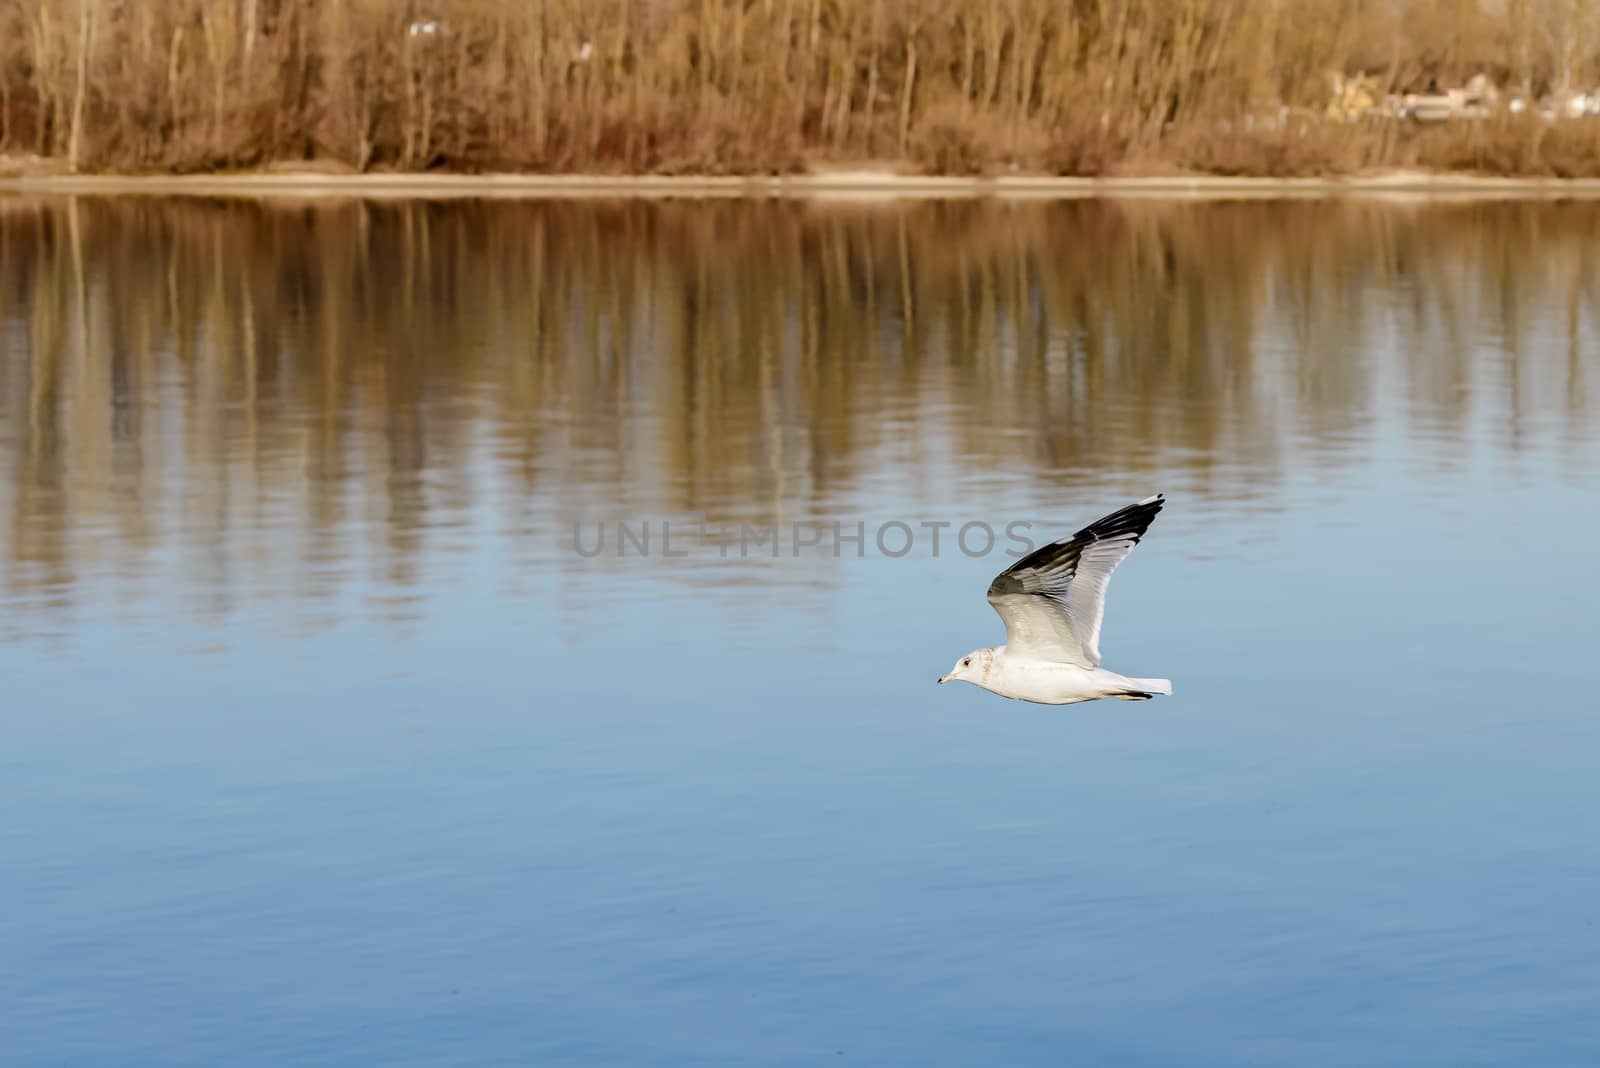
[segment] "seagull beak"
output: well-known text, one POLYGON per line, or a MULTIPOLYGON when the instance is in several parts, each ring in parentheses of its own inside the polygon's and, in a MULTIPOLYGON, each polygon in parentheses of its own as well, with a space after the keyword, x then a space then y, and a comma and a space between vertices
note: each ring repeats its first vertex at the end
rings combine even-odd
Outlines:
POLYGON ((949 676, 941 676, 936 680, 938 685, 943 685, 947 680, 949 676))

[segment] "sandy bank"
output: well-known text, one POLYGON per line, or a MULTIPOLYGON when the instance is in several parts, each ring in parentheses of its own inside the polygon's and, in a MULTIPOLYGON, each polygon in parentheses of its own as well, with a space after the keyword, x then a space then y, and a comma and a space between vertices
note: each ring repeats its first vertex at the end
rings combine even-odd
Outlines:
POLYGON ((0 178, 0 194, 164 195, 279 197, 441 198, 464 197, 523 198, 641 197, 646 198, 791 197, 860 200, 915 198, 969 198, 1056 199, 1098 197, 1278 198, 1339 196, 1510 197, 1600 197, 1600 179, 1536 179, 1405 172, 1338 178, 1162 177, 1076 178, 1016 176, 985 178, 907 176, 886 171, 844 170, 804 175, 736 177, 394 174, 258 173, 171 176, 27 175, 0 178))

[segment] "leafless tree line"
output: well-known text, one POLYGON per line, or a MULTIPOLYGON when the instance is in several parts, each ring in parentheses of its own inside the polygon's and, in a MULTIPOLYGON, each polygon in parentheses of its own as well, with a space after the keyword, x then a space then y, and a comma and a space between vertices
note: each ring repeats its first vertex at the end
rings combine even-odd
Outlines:
POLYGON ((1476 73, 1531 90, 1584 86, 1595 79, 1600 42, 1600 0, 435 0, 7 0, 0 0, 0 152, 54 158, 78 169, 196 171, 314 160, 351 169, 697 172, 784 172, 820 160, 898 159, 947 174, 1016 167, 1066 174, 1167 165, 1218 171, 1289 172, 1417 162, 1495 170, 1583 172, 1590 168, 1592 132, 1542 129, 1511 119, 1466 133, 1337 126, 1318 120, 1333 72, 1366 71, 1391 87, 1456 83, 1476 73))

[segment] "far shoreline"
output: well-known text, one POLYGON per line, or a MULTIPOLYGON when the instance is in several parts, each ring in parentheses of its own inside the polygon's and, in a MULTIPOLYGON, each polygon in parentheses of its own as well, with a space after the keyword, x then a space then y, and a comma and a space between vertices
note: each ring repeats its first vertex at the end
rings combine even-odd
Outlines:
POLYGON ((179 175, 29 174, 0 177, 0 195, 123 195, 276 198, 443 199, 718 198, 850 200, 953 199, 989 198, 1015 200, 1110 198, 1194 199, 1265 199, 1350 197, 1459 198, 1600 198, 1600 178, 1555 179, 1402 171, 1353 176, 1284 178, 1209 175, 1087 178, 1016 175, 985 177, 916 176, 876 170, 837 170, 778 176, 693 176, 411 173, 333 173, 285 170, 269 172, 179 175))

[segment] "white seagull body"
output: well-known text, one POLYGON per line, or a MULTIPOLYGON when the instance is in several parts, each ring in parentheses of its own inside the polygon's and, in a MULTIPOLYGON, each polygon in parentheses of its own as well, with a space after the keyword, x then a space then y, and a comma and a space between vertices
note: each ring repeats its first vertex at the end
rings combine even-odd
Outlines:
POLYGON ((1004 622, 1008 642, 1003 646, 979 649, 963 657, 939 682, 964 681, 1009 698, 1045 704, 1069 704, 1109 697, 1138 701, 1172 693, 1171 680, 1127 677, 1100 667, 1099 639, 1109 576, 1141 539, 1165 501, 1159 493, 1110 514, 1070 536, 1035 550, 995 577, 986 598, 1004 622))

